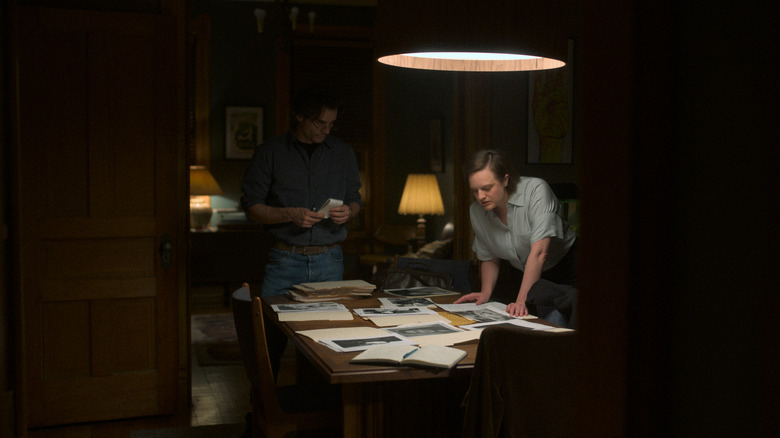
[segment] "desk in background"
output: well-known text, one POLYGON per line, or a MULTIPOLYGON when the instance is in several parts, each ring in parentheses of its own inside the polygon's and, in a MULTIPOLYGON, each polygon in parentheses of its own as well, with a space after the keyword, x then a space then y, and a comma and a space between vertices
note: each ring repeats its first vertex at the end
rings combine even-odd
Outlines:
POLYGON ((252 284, 258 284, 262 281, 271 243, 261 225, 247 222, 245 226, 226 229, 192 230, 190 234, 190 286, 218 285, 223 287, 223 301, 226 307, 229 303, 230 293, 244 282, 252 284))

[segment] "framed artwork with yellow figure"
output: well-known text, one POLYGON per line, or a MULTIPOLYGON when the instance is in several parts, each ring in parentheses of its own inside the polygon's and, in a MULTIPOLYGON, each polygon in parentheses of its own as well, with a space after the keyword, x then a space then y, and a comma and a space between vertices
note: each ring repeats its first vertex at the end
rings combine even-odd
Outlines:
POLYGON ((573 164, 573 54, 573 40, 569 40, 567 65, 561 68, 529 73, 528 96, 528 135, 527 164, 573 164))

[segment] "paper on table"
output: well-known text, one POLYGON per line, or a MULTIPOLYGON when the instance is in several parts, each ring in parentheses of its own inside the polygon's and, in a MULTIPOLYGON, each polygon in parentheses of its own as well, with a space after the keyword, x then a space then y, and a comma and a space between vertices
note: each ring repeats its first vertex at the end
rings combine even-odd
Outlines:
POLYGON ((422 346, 430 345, 451 346, 455 344, 469 341, 479 339, 481 331, 477 330, 470 330, 461 332, 424 336, 420 336, 412 338, 412 341, 422 346))
MULTIPOLYGON (((506 311, 506 305, 498 302, 489 302, 479 305, 472 303, 448 304, 437 304, 441 309, 452 313, 465 312, 486 309, 508 317, 509 315, 506 311)), ((536 316, 530 314, 519 319, 537 319, 536 316)))
POLYGON ((488 327, 494 325, 498 325, 509 324, 522 327, 528 328, 534 330, 543 330, 548 331, 554 328, 554 327, 547 325, 534 322, 527 321, 520 318, 510 319, 511 320, 489 322, 473 324, 461 327, 470 330, 480 330, 488 327))
POLYGON ((363 280, 343 280, 339 281, 308 282, 307 282, 294 286, 303 290, 312 290, 335 289, 365 289, 372 290, 376 288, 376 286, 363 280))
POLYGON ((449 322, 448 320, 437 313, 438 314, 424 315, 415 315, 393 316, 389 316, 373 317, 369 318, 373 323, 379 327, 383 327, 396 326, 410 324, 422 323, 440 321, 449 322))
POLYGON ((323 320, 334 321, 353 320, 353 314, 349 311, 341 311, 338 310, 334 311, 316 311, 300 312, 278 313, 279 321, 285 322, 294 321, 318 321, 323 320))
POLYGON ((308 337, 317 342, 319 342, 324 339, 362 338, 366 338, 376 336, 381 336, 389 333, 381 328, 365 327, 346 327, 323 329, 306 330, 298 331, 295 333, 308 337))

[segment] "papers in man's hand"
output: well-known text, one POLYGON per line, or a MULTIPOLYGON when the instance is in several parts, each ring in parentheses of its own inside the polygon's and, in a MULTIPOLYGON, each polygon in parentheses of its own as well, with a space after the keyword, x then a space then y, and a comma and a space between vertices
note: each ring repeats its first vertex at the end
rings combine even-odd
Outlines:
POLYGON ((337 207, 343 205, 343 201, 338 199, 328 198, 324 203, 319 209, 318 212, 323 213, 325 218, 329 218, 329 210, 333 207, 337 207))
POLYGON ((285 304, 272 304, 272 309, 277 312, 280 321, 303 321, 326 320, 353 320, 352 314, 343 304, 330 302, 317 302, 315 303, 285 304))
POLYGON ((350 363, 367 364, 373 364, 408 365, 449 369, 453 367, 468 354, 464 351, 456 348, 434 345, 430 345, 420 348, 408 345, 382 345, 370 347, 358 355, 350 361, 350 363))

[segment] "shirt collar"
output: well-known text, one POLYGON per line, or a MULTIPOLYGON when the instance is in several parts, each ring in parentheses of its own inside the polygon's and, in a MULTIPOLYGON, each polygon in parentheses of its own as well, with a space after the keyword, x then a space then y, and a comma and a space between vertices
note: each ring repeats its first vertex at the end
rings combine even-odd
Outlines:
MULTIPOLYGON (((303 148, 303 144, 298 140, 293 131, 289 131, 287 142, 289 148, 295 145, 299 145, 303 148)), ((332 148, 331 141, 330 143, 331 136, 327 135, 324 140, 321 144, 329 148, 332 148)))
POLYGON ((507 203, 512 205, 516 207, 522 207, 525 205, 526 201, 525 197, 521 195, 521 182, 519 181, 514 192, 509 197, 507 203))

